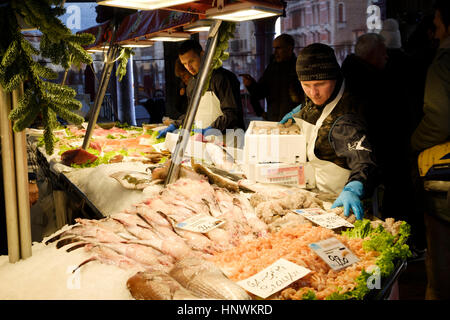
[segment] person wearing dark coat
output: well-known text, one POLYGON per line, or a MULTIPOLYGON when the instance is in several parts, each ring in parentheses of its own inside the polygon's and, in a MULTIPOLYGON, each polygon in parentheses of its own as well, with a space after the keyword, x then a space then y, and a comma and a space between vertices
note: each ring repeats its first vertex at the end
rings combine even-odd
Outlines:
MULTIPOLYGON (((439 153, 434 150, 441 148, 450 148, 450 2, 446 0, 437 0, 435 4, 435 12, 434 23, 436 27, 435 37, 440 40, 436 55, 427 72, 423 105, 423 111, 424 115, 411 137, 411 148, 415 155, 415 163, 419 164, 423 156, 436 161, 447 159, 450 153, 445 152, 439 153)), ((443 165, 439 175, 428 178, 425 174, 419 174, 419 168, 417 168, 416 183, 422 183, 424 210, 423 214, 426 230, 427 250, 425 263, 427 276, 427 285, 425 299, 430 300, 450 300, 450 276, 448 272, 450 261, 450 175, 443 165)))
MULTIPOLYGON (((178 88, 178 94, 175 100, 175 109, 172 118, 177 118, 186 113, 188 106, 188 100, 186 91, 188 83, 192 76, 186 68, 182 64, 178 57, 175 62, 175 76, 179 79, 178 88)), ((174 122, 173 120, 169 119, 162 122, 166 125, 170 125, 169 124, 174 122)))
POLYGON ((267 102, 267 111, 262 113, 262 117, 266 120, 271 121, 280 121, 283 116, 303 101, 304 95, 303 91, 297 77, 295 69, 296 61, 297 60, 293 50, 295 46, 295 42, 291 35, 283 34, 274 39, 273 44, 274 52, 273 59, 266 68, 261 78, 257 81, 247 74, 242 74, 243 82, 247 89, 252 99, 260 100, 265 98, 267 102))
POLYGON ((411 175, 412 164, 410 154, 411 149, 409 141, 412 130, 413 103, 410 92, 412 81, 408 74, 413 68, 407 64, 409 60, 403 54, 399 48, 391 48, 400 46, 400 40, 387 42, 391 47, 390 51, 386 46, 384 37, 379 34, 369 33, 358 38, 355 48, 355 53, 347 56, 342 65, 342 69, 349 89, 354 94, 365 100, 364 116, 368 125, 368 130, 376 160, 379 167, 378 184, 380 188, 380 205, 379 210, 382 218, 390 217, 399 220, 407 221, 411 225, 412 231, 411 241, 417 249, 425 248, 425 233, 420 211, 411 199, 414 198, 415 190, 411 175))
POLYGON ((306 137, 307 163, 313 170, 317 189, 321 192, 339 194, 331 208, 344 206, 344 213, 347 217, 351 210, 357 219, 363 219, 364 209, 360 199, 371 197, 377 168, 364 121, 361 114, 363 102, 349 91, 332 48, 324 44, 314 43, 302 49, 297 59, 296 68, 297 75, 305 93, 305 102, 284 116, 280 123, 284 123, 293 118, 306 137))
MULTIPOLYGON (((220 133, 225 134, 227 129, 234 130, 244 128, 243 110, 240 92, 240 82, 234 73, 222 67, 220 67, 211 71, 211 76, 208 89, 201 97, 195 117, 194 121, 194 132, 200 133, 205 136, 220 133)), ((189 81, 186 91, 189 103, 193 97, 195 86, 198 76, 204 51, 199 42, 194 40, 187 40, 180 45, 178 52, 178 56, 180 61, 193 77, 189 81)), ((164 136, 169 132, 174 132, 184 121, 186 114, 183 114, 166 128, 159 131, 158 138, 164 136)))

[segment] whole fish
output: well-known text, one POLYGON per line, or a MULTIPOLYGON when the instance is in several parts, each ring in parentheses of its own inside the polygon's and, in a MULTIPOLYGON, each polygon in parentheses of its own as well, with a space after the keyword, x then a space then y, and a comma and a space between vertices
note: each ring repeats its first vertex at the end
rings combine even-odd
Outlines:
POLYGON ((244 289, 243 289, 224 275, 222 271, 211 262, 193 257, 189 257, 177 262, 170 271, 169 274, 183 286, 197 295, 203 298, 212 299, 241 300, 246 300, 251 299, 244 289))
POLYGON ((165 272, 157 271, 147 271, 143 272, 139 272, 127 280, 127 287, 133 297, 137 300, 197 300, 202 299, 184 287, 169 275, 165 272))

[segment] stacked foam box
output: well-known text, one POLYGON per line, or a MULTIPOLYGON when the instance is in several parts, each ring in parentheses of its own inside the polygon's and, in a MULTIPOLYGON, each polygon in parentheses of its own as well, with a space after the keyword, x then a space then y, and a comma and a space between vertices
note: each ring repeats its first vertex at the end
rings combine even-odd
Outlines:
POLYGON ((266 133, 262 132, 254 133, 254 127, 277 128, 277 122, 261 121, 251 121, 245 134, 244 155, 244 170, 248 179, 253 181, 265 183, 274 183, 292 185, 296 185, 302 187, 306 187, 306 171, 305 167, 306 161, 306 142, 304 134, 286 134, 266 133))

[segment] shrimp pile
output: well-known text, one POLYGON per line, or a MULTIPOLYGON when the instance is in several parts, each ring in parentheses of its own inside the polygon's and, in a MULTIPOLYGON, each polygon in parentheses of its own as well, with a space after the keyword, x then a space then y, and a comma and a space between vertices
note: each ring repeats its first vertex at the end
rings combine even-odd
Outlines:
POLYGON ((273 295, 268 299, 289 299, 298 300, 309 291, 313 291, 318 299, 324 299, 334 292, 344 293, 352 290, 357 286, 356 279, 362 272, 375 264, 378 253, 374 251, 366 252, 362 247, 363 239, 351 239, 338 235, 331 230, 320 227, 316 227, 309 223, 307 223, 294 227, 284 228, 268 237, 246 242, 230 250, 215 254, 212 259, 225 273, 232 280, 239 281, 250 277, 264 269, 279 259, 283 258, 311 270, 309 274, 293 283, 281 291, 273 295), (330 238, 335 237, 345 245, 359 258, 358 262, 344 269, 336 271, 332 270, 308 245, 312 243, 330 238))

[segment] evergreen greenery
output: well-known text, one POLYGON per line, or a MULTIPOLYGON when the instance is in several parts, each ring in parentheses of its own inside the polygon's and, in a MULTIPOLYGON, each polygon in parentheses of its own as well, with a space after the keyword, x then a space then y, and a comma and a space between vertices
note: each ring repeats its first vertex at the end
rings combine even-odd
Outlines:
POLYGON ((121 48, 121 51, 118 60, 119 61, 116 72, 116 77, 118 77, 118 80, 121 81, 123 77, 126 73, 127 71, 126 67, 129 59, 131 55, 134 55, 135 53, 132 49, 132 48, 127 47, 125 48, 121 48))
POLYGON ((228 49, 228 43, 230 38, 234 38, 234 34, 236 26, 235 22, 222 21, 219 30, 218 41, 211 63, 211 67, 208 74, 205 85, 202 92, 202 95, 208 90, 211 77, 212 71, 222 66, 223 61, 229 58, 229 53, 225 51, 228 49))
POLYGON ((82 47, 95 41, 95 37, 90 34, 73 34, 57 17, 65 13, 65 9, 61 6, 62 0, 12 0, 6 3, 1 4, 0 17, 0 28, 2 32, 0 39, 0 85, 8 92, 20 88, 23 81, 25 85, 24 93, 19 102, 17 107, 10 112, 9 117, 14 123, 13 129, 17 132, 29 127, 37 117, 41 115, 44 128, 44 141, 47 154, 53 154, 54 138, 52 131, 58 125, 57 116, 71 123, 80 124, 84 119, 72 111, 81 109, 81 103, 74 98, 76 94, 75 90, 63 85, 49 81, 57 78, 57 74, 51 69, 36 61, 38 56, 49 59, 54 65, 60 65, 66 70, 73 66, 80 67, 82 63, 91 64, 93 59, 82 47), (18 17, 22 17, 24 22, 42 32, 41 40, 39 49, 34 48, 21 32, 18 17))

